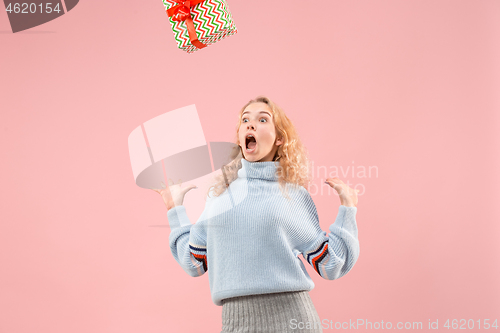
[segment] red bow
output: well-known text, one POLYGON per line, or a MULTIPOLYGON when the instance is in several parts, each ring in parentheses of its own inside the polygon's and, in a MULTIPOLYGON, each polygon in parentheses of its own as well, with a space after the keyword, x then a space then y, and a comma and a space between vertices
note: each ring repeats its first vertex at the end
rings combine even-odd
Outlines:
POLYGON ((191 17, 191 13, 190 8, 206 0, 173 0, 179 4, 167 10, 168 17, 172 17, 172 21, 186 21, 187 28, 191 43, 196 47, 200 49, 206 47, 207 45, 199 41, 196 34, 194 25, 191 17))

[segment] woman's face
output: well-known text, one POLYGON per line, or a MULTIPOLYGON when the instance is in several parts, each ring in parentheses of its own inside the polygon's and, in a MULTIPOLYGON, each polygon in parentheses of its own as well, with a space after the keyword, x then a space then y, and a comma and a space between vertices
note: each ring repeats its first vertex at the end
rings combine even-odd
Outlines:
POLYGON ((243 112, 238 135, 244 158, 251 162, 257 162, 272 161, 276 153, 278 146, 282 144, 281 137, 276 141, 276 134, 273 116, 270 107, 265 103, 258 102, 248 105, 243 112), (252 134, 253 139, 246 139, 252 134))

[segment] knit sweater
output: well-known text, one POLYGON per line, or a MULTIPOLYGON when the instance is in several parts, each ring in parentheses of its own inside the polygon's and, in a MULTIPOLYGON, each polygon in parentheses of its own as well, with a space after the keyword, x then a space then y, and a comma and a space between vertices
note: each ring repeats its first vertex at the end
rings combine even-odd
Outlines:
POLYGON ((259 162, 252 162, 242 159, 242 168, 238 170, 238 176, 220 196, 208 196, 204 210, 196 223, 191 223, 183 205, 171 208, 167 214, 171 230, 169 237, 169 245, 174 258, 190 276, 197 277, 208 271, 211 294, 213 303, 221 307, 223 298, 290 291, 313 290, 314 284, 298 254, 323 278, 329 280, 338 279, 351 270, 359 255, 358 233, 355 217, 358 208, 341 205, 334 223, 330 225, 328 234, 320 228, 316 207, 309 193, 304 187, 287 183, 287 192, 290 200, 283 196, 279 188, 277 170, 279 161, 259 162))

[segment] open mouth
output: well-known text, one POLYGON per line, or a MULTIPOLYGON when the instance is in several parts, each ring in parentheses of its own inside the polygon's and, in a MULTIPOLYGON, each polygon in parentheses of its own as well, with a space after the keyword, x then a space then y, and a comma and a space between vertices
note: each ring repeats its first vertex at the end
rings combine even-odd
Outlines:
POLYGON ((256 144, 256 140, 252 134, 248 134, 245 139, 246 143, 246 151, 249 152, 253 152, 255 149, 257 142, 256 144))

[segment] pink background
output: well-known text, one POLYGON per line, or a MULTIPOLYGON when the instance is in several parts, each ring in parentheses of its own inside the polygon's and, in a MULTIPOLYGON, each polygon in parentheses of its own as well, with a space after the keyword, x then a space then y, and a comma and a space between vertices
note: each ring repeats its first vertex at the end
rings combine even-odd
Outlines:
MULTIPOLYGON (((321 319, 343 322, 362 319, 374 322, 423 322, 439 320, 440 331, 446 319, 475 319, 500 319, 499 172, 500 128, 500 2, 496 0, 470 1, 276 1, 228 2, 239 33, 191 55, 177 49, 161 0, 143 2, 113 1, 83 1, 67 15, 32 29, 12 35, 6 13, 1 11, 0 151, 2 158, 0 178, 0 332, 117 332, 220 332, 222 308, 212 304, 207 275, 191 279, 173 259, 168 246, 169 228, 151 226, 167 224, 167 212, 159 195, 134 185, 126 138, 133 129, 149 119, 182 106, 196 104, 207 141, 232 141, 240 106, 260 93, 268 96, 282 106, 297 127, 315 166, 360 167, 376 166, 378 173, 362 178, 349 173, 338 177, 366 189, 359 199, 357 219, 362 254, 351 273, 336 281, 323 280, 307 265, 316 286, 310 293, 321 319)), ((325 232, 336 216, 340 198, 322 186, 324 192, 313 195, 325 232)), ((200 201, 188 194, 184 205, 192 211, 199 209, 200 201)), ((322 174, 314 180, 319 187, 326 176, 322 174)))

